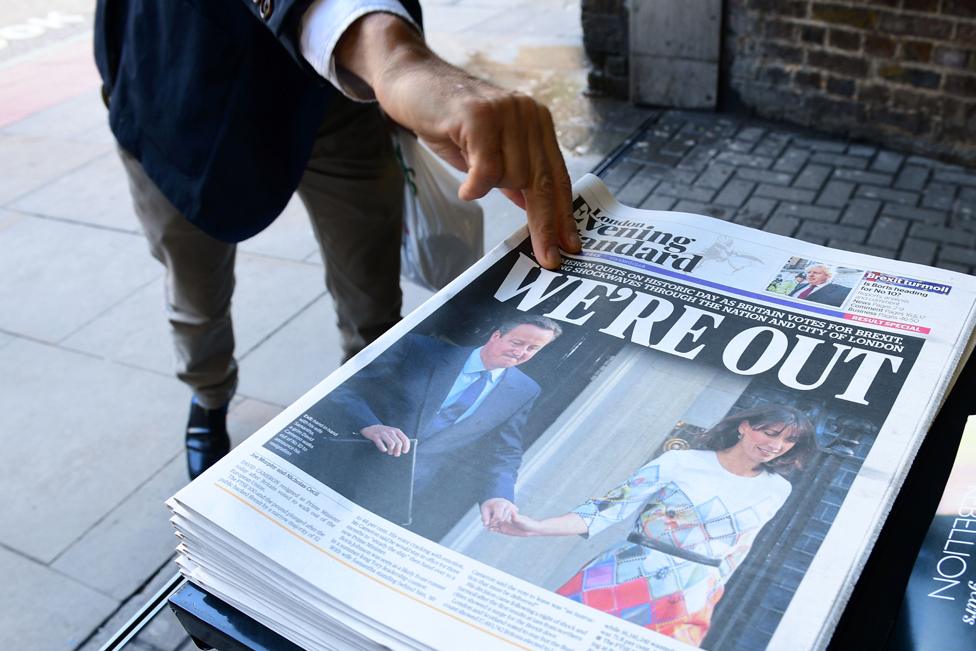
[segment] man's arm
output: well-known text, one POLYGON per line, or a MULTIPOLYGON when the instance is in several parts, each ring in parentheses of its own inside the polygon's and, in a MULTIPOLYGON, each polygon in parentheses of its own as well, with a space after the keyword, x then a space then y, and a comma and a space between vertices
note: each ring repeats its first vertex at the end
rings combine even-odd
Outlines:
POLYGON ((521 428, 531 408, 532 400, 506 424, 501 432, 500 442, 492 457, 486 460, 486 465, 491 476, 479 505, 483 524, 487 528, 495 528, 501 523, 510 521, 519 511, 515 503, 514 489, 523 454, 521 435, 521 428))
POLYGON ((505 523, 511 522, 519 513, 518 509, 514 503, 504 498, 492 498, 483 502, 479 505, 483 527, 490 529, 495 530, 505 523))
POLYGON ((459 190, 459 198, 469 201, 483 196, 494 186, 526 211, 534 252, 541 265, 554 269, 560 262, 559 248, 571 252, 580 251, 580 242, 571 213, 571 184, 556 138, 550 113, 546 107, 527 96, 499 88, 441 60, 426 45, 419 33, 405 21, 386 13, 370 13, 358 19, 343 33, 334 52, 336 65, 364 81, 373 91, 382 108, 395 121, 418 134, 439 156, 469 175, 459 190))
POLYGON ((514 489, 523 455, 522 429, 532 409, 539 390, 537 384, 529 399, 495 432, 495 447, 491 456, 484 461, 486 470, 490 477, 484 489, 480 504, 480 509, 483 525, 488 528, 496 528, 500 523, 510 521, 518 512, 515 502, 514 489))

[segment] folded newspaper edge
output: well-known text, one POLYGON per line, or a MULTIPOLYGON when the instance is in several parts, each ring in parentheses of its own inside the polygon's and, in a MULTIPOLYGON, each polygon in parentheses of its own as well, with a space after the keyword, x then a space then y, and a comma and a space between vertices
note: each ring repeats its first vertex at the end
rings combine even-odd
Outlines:
MULTIPOLYGON (((633 209, 619 204, 600 180, 588 174, 574 185, 574 213, 585 246, 556 272, 542 269, 532 257, 524 227, 169 500, 180 541, 178 563, 186 577, 306 648, 403 648, 647 649, 722 648, 749 638, 754 649, 824 649, 926 431, 974 342, 976 278, 945 270, 831 249, 694 214, 633 209), (414 440, 409 469, 391 454, 359 463, 330 461, 331 440, 361 440, 370 425, 396 428, 414 440), (468 363, 489 372, 468 404, 468 363), (527 340, 513 343, 501 323, 522 318, 527 340), (401 527, 377 515, 386 509, 401 519, 401 527), (484 510, 490 504, 513 504, 513 510, 484 510), (754 460, 747 473, 732 461, 754 460), (449 407, 464 403, 458 418, 449 407)), ((381 454, 370 441, 347 454, 381 454)))

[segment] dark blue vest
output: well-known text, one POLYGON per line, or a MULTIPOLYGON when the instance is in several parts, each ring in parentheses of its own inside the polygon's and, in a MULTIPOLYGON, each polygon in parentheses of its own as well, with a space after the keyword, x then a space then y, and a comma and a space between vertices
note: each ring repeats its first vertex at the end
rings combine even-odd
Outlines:
MULTIPOLYGON (((111 129, 122 147, 137 158, 163 193, 191 222, 218 239, 236 242, 260 232, 280 214, 298 185, 334 89, 313 71, 301 55, 298 36, 301 17, 311 0, 98 0, 95 27, 95 59, 104 83, 111 129)), ((420 22, 420 6, 415 0, 401 0, 406 9, 420 22)))

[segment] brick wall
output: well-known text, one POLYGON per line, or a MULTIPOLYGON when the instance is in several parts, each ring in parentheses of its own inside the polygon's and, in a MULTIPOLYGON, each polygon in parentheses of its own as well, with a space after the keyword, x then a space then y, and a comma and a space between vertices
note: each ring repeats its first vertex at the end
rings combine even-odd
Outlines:
POLYGON ((581 0, 581 14, 584 48, 592 66, 588 76, 588 83, 590 90, 596 93, 626 99, 629 93, 628 62, 628 15, 626 7, 626 0, 581 0))
POLYGON ((784 120, 846 136, 876 141, 892 147, 976 165, 976 0, 726 0, 723 46, 722 95, 726 107, 745 107, 764 117, 784 120))

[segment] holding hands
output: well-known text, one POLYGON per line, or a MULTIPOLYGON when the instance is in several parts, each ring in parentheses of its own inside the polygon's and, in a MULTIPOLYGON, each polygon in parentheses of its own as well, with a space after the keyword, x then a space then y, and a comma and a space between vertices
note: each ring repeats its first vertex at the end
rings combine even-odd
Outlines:
POLYGON ((516 513, 515 512, 511 518, 507 520, 488 527, 490 530, 510 536, 525 537, 530 537, 540 535, 539 530, 539 521, 527 516, 516 513))
POLYGON ((518 515, 518 508, 511 502, 504 498, 491 498, 481 503, 480 508, 483 526, 488 529, 494 531, 518 515))

